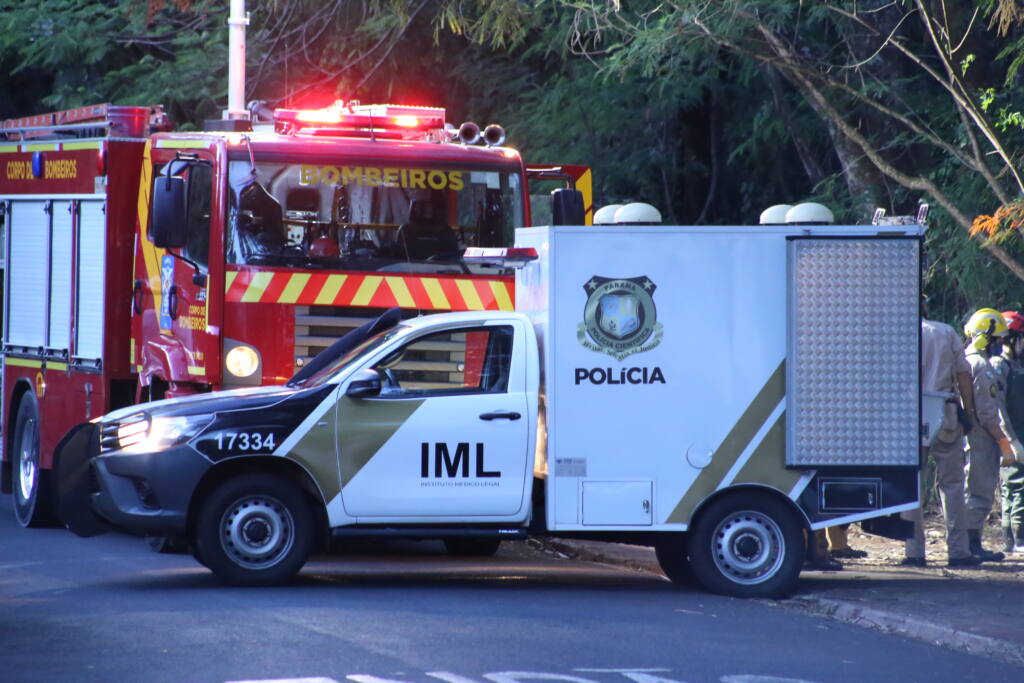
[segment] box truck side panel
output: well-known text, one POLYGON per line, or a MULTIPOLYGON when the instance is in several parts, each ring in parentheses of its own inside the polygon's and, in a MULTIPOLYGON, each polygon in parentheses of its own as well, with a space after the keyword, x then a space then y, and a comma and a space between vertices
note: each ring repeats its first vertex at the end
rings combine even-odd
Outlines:
POLYGON ((771 481, 788 495, 802 475, 785 470, 777 434, 784 412, 784 360, 786 353, 786 243, 784 230, 656 227, 552 228, 549 233, 550 280, 547 284, 548 329, 545 344, 549 471, 554 527, 559 530, 613 528, 606 516, 587 508, 615 498, 611 489, 620 487, 623 501, 642 519, 645 506, 651 506, 651 525, 683 530, 693 508, 712 492, 742 476, 771 481), (633 494, 649 482, 652 500, 633 494))

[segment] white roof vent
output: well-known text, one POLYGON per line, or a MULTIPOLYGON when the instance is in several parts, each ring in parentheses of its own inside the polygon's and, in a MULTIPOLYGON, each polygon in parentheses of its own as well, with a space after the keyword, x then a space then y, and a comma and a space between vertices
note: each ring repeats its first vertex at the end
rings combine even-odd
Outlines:
POLYGON ((649 204, 641 202, 635 202, 623 206, 615 212, 614 218, 614 222, 618 224, 656 224, 661 223, 662 219, 661 213, 653 206, 649 204))
POLYGON ((760 214, 759 224, 764 225, 778 225, 786 223, 786 214, 793 206, 788 204, 777 204, 766 209, 760 214))
POLYGON ((807 202, 796 205, 789 209, 785 216, 785 222, 788 224, 832 224, 834 221, 834 215, 828 208, 821 204, 813 202, 807 202))
POLYGON ((598 209, 593 216, 593 225, 605 225, 614 223, 615 213, 624 205, 618 204, 610 204, 598 209))

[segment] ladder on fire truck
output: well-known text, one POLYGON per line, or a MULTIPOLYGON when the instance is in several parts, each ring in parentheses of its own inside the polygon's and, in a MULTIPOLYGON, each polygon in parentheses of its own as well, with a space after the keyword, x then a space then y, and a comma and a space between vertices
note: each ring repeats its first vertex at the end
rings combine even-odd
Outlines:
POLYGON ((141 138, 153 131, 169 129, 171 123, 160 105, 150 106, 121 106, 103 103, 31 116, 0 121, 0 138, 10 141, 49 139, 113 137, 141 138))

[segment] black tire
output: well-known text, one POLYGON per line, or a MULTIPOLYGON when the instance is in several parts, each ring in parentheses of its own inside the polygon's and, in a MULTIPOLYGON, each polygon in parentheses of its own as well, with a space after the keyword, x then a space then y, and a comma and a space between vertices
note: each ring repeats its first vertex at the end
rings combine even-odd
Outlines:
POLYGON ((218 486, 202 504, 196 521, 193 541, 195 557, 225 582, 240 585, 271 585, 285 583, 296 575, 310 556, 314 544, 315 520, 311 504, 302 491, 285 479, 265 474, 247 474, 230 479, 218 486))
POLYGON ((31 393, 26 393, 22 398, 17 411, 11 457, 13 489, 12 493, 13 507, 17 521, 23 528, 53 526, 56 522, 49 489, 48 474, 40 468, 39 421, 39 414, 35 396, 31 393))
POLYGON ((472 556, 481 557, 486 557, 493 556, 497 551, 501 543, 501 539, 488 537, 456 537, 443 539, 446 550, 450 555, 468 557, 472 556))
POLYGON ((693 575, 703 587, 712 592, 746 598, 781 598, 789 594, 797 582, 806 550, 802 526, 792 508, 785 502, 769 494, 744 492, 730 495, 713 502, 699 517, 689 536, 688 553, 693 575))
POLYGON ((656 557, 665 575, 675 584, 690 586, 695 582, 687 551, 687 538, 683 533, 668 539, 660 541, 655 545, 656 557))
POLYGON ((145 540, 148 548, 153 552, 160 554, 181 554, 187 552, 187 543, 183 538, 168 536, 146 535, 145 540))

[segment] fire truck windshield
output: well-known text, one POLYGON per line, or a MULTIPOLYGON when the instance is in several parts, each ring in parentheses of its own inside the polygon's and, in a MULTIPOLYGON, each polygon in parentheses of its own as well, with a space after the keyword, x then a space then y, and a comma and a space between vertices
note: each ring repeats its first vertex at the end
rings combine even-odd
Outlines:
POLYGON ((238 160, 230 162, 230 210, 226 249, 227 262, 235 264, 413 272, 471 272, 460 257, 467 246, 506 246, 512 244, 515 227, 523 225, 523 199, 519 174, 504 170, 478 170, 373 164, 335 165, 257 161, 255 175, 249 161, 238 160))

